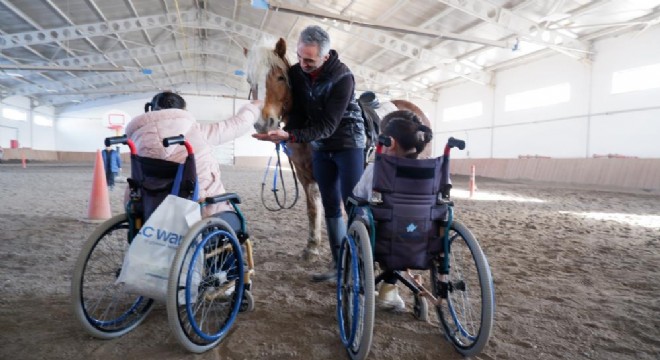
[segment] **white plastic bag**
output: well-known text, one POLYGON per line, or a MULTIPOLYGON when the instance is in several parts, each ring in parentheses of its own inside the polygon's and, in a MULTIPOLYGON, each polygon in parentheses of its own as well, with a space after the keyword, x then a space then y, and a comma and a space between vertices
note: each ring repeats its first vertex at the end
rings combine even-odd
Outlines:
MULTIPOLYGON (((116 283, 124 283, 124 288, 128 292, 145 296, 156 300, 165 302, 167 298, 167 286, 169 274, 173 259, 180 244, 191 226, 202 219, 199 203, 169 194, 152 214, 133 240, 125 256, 121 273, 116 283)), ((193 280, 199 282, 199 277, 193 276, 193 280)), ((192 289, 197 289, 197 284, 193 284, 192 289)))

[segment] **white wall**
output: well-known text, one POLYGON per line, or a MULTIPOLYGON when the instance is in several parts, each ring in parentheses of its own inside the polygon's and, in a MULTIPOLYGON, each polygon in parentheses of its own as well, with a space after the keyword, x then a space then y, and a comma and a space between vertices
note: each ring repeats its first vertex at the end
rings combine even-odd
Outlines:
POLYGON ((38 114, 54 120, 55 110, 49 106, 41 106, 33 107, 29 98, 18 96, 13 96, 3 99, 0 103, 0 146, 10 148, 10 140, 18 140, 20 147, 32 148, 38 150, 55 150, 55 131, 53 127, 38 125, 33 123, 33 117, 38 114), (26 121, 8 119, 2 116, 2 108, 10 108, 25 112, 27 115, 26 121))
POLYGON ((496 73, 494 88, 468 83, 444 89, 440 92, 434 126, 434 154, 440 154, 448 135, 468 140, 468 151, 453 151, 452 156, 458 158, 516 158, 521 155, 534 155, 558 158, 578 158, 591 157, 595 154, 617 154, 647 158, 660 158, 660 147, 657 138, 660 133, 660 89, 641 91, 614 95, 610 93, 612 72, 629 68, 660 63, 660 47, 650 45, 660 43, 660 29, 656 28, 638 35, 630 34, 596 43, 594 47, 595 55, 592 63, 580 62, 566 56, 560 55, 530 63, 496 73), (504 107, 506 95, 554 85, 570 83, 571 95, 569 102, 525 110, 505 111, 504 107), (474 118, 449 122, 443 121, 442 114, 445 108, 469 103, 483 100, 483 115, 474 118))
POLYGON ((130 119, 144 112, 144 105, 149 99, 137 99, 133 100, 86 109, 65 111, 59 114, 56 121, 56 142, 57 150, 62 151, 76 151, 91 152, 104 147, 103 142, 105 138, 116 134, 114 130, 107 128, 104 122, 104 115, 114 110, 118 110, 127 114, 130 119))
POLYGON ((25 121, 13 120, 3 117, 2 112, 3 108, 12 108, 27 112, 30 110, 30 102, 28 98, 15 96, 13 97, 5 98, 0 103, 0 146, 8 148, 10 145, 10 140, 18 140, 20 146, 30 147, 30 134, 31 126, 29 119, 25 121))
POLYGON ((448 138, 453 137, 466 141, 466 151, 456 151, 452 153, 452 157, 466 157, 479 158, 490 157, 491 149, 491 130, 493 119, 492 115, 493 109, 493 100, 494 88, 469 82, 447 89, 441 90, 439 94, 440 99, 433 127, 434 133, 434 149, 433 154, 437 156, 441 155, 448 138), (443 116, 443 109, 468 104, 482 101, 482 115, 462 120, 446 121, 443 116))
POLYGON ((55 140, 55 125, 56 113, 54 108, 50 106, 38 106, 33 109, 33 115, 40 115, 52 120, 52 126, 45 126, 37 124, 34 124, 32 128, 32 148, 38 150, 47 150, 52 151, 57 150, 55 140))
POLYGON ((660 88, 617 94, 610 93, 613 72, 635 67, 660 63, 660 28, 656 27, 634 38, 632 34, 624 37, 609 39, 596 44, 596 60, 593 67, 594 71, 592 93, 592 107, 590 149, 592 154, 615 153, 650 158, 660 158, 660 143, 657 139, 660 135, 660 88))

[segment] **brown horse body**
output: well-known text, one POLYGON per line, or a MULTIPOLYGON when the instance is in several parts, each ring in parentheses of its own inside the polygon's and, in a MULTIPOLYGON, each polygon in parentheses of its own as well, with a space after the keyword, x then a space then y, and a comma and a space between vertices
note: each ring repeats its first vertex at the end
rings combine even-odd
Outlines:
MULTIPOLYGON (((290 66, 286 56, 286 42, 280 38, 274 48, 268 44, 257 44, 248 53, 248 81, 251 86, 253 94, 258 93, 257 88, 260 83, 264 88, 266 92, 258 98, 265 100, 260 120, 255 124, 255 128, 258 133, 266 133, 279 127, 280 123, 286 124, 288 112, 291 108, 292 98, 288 80, 288 70, 290 66)), ((312 148, 310 143, 289 143, 288 147, 291 151, 290 159, 295 168, 297 177, 301 184, 305 194, 309 227, 307 246, 303 252, 303 257, 308 260, 318 255, 321 234, 322 206, 318 186, 313 176, 312 165, 312 148)), ((392 100, 393 104, 400 110, 409 110, 417 114, 425 125, 431 126, 429 120, 415 104, 405 100, 392 100)), ((420 157, 429 157, 431 149, 429 147, 421 153, 420 157)), ((386 124, 381 122, 381 130, 386 124)))

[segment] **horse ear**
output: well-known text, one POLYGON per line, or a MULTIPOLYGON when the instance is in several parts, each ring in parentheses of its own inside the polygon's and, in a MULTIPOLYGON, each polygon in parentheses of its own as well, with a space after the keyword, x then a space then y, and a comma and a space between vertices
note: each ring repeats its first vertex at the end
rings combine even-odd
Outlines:
POLYGON ((286 41, 282 38, 280 38, 276 44, 274 52, 275 52, 275 54, 281 58, 284 58, 286 53, 286 41))

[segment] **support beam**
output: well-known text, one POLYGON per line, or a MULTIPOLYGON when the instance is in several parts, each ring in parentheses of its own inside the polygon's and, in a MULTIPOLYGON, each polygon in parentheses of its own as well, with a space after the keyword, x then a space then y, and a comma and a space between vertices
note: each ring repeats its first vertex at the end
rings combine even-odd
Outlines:
MULTIPOLYGON (((176 89, 184 87, 190 83, 189 75, 197 73, 190 69, 182 69, 172 73, 172 77, 168 79, 156 79, 152 82, 146 79, 136 83, 122 90, 118 90, 116 87, 110 86, 100 88, 92 92, 88 91, 69 93, 61 95, 45 94, 37 99, 41 102, 56 106, 60 106, 74 102, 81 102, 83 95, 86 99, 85 102, 93 102, 100 99, 105 99, 112 98, 126 94, 135 97, 135 94, 144 93, 146 97, 151 97, 156 92, 166 89, 176 89)), ((242 90, 247 97, 248 89, 235 89, 231 83, 224 83, 218 82, 216 87, 206 89, 209 91, 213 91, 221 95, 223 89, 228 93, 235 95, 242 90)), ((209 76, 209 74, 204 73, 200 73, 201 76, 209 76)))
MULTIPOLYGON (((244 56, 241 52, 223 43, 213 41, 205 44, 203 47, 198 45, 192 48, 187 49, 183 49, 173 42, 163 43, 152 47, 148 46, 116 51, 107 52, 102 56, 98 54, 86 55, 55 60, 52 62, 60 66, 99 66, 106 65, 109 61, 108 59, 117 61, 135 58, 154 56, 157 54, 166 54, 188 52, 192 54, 204 54, 213 55, 225 58, 238 64, 244 63, 244 56)), ((45 61, 42 65, 49 65, 45 61)))
MULTIPOLYGON (((630 25, 622 27, 616 27, 608 29, 604 29, 585 35, 580 38, 583 41, 589 41, 598 40, 610 36, 615 36, 625 32, 630 31, 630 27, 641 27, 641 25, 632 25, 638 22, 643 22, 652 21, 660 16, 660 6, 658 6, 650 13, 640 17, 630 20, 630 25)), ((544 49, 533 53, 492 66, 491 69, 495 71, 514 66, 516 66, 543 58, 552 55, 552 49, 544 49)), ((433 91, 443 87, 451 86, 457 84, 456 78, 436 85, 432 87, 433 91)))
MULTIPOLYGON (((151 29, 172 26, 176 26, 178 23, 177 14, 164 14, 162 15, 156 15, 130 18, 114 21, 99 22, 91 24, 70 26, 49 29, 45 30, 31 31, 0 36, 0 50, 29 45, 46 44, 61 41, 67 41, 95 36, 110 36, 126 32, 147 29, 151 29)), ((196 10, 181 12, 182 19, 189 21, 196 17, 196 10)))
MULTIPOLYGON (((44 31, 42 27, 18 8, 9 2, 5 0, 0 0, 0 2, 4 6, 11 10, 11 11, 22 19, 36 29, 40 31, 44 31)), ((58 40, 53 41, 62 49, 69 54, 76 56, 77 54, 62 42, 58 40)), ((34 50, 26 45, 22 45, 30 50, 34 52, 34 50)), ((0 36, 0 45, 2 42, 2 36, 0 36)), ((71 73, 68 73, 72 76, 76 76, 71 73)), ((38 56, 43 57, 42 54, 38 56)))
MULTIPOLYGON (((152 79, 136 71, 134 72, 112 72, 60 81, 56 84, 50 83, 42 83, 14 88, 6 96, 18 95, 25 96, 32 96, 36 94, 53 94, 53 91, 57 91, 56 86, 66 86, 77 91, 83 91, 90 85, 102 86, 111 83, 122 83, 126 87, 130 87, 134 83, 138 83, 144 81, 152 81, 152 79)), ((151 68, 156 73, 173 73, 182 69, 185 71, 194 71, 202 73, 218 73, 226 76, 226 81, 233 87, 240 89, 248 89, 247 82, 233 79, 233 71, 227 68, 226 63, 218 61, 210 61, 204 69, 196 68, 194 60, 187 60, 185 61, 176 61, 151 68)), ((166 81, 170 81, 168 77, 164 77, 157 80, 166 81)), ((113 90, 117 90, 116 85, 113 90)))
MULTIPOLYGON (((446 62, 453 62, 456 60, 447 54, 439 51, 427 49, 421 46, 388 34, 382 31, 378 31, 370 28, 363 28, 358 31, 349 31, 345 29, 341 23, 332 24, 334 30, 347 33, 366 42, 373 44, 387 50, 404 56, 408 59, 419 60, 430 65, 432 65, 443 71, 450 73, 455 73, 452 67, 445 65, 446 62)), ((474 68, 470 74, 456 74, 469 80, 483 85, 489 83, 492 76, 490 73, 474 68)), ((323 24, 322 18, 315 16, 313 18, 323 24)), ((392 78, 392 72, 387 70, 387 76, 392 78)), ((402 78, 397 80, 401 82, 407 82, 402 78)), ((420 85, 415 87, 422 87, 420 85)))
POLYGON ((38 65, 11 64, 0 64, 0 69, 5 70, 19 70, 26 71, 24 70, 39 71, 75 71, 98 72, 112 72, 131 71, 135 71, 135 68, 115 67, 97 67, 67 66, 38 65))
POLYGON ((518 14, 517 12, 508 10, 495 5, 485 0, 473 0, 469 1, 461 0, 437 0, 440 2, 491 24, 512 32, 526 41, 547 47, 559 52, 577 59, 582 59, 587 58, 590 53, 588 44, 567 36, 555 30, 550 29, 540 28, 537 23, 518 14))
POLYGON ((348 24, 375 29, 423 36, 427 36, 435 38, 442 38, 479 44, 505 48, 509 48, 514 45, 506 42, 497 41, 471 36, 437 31, 415 27, 387 25, 375 22, 371 22, 355 19, 351 17, 336 14, 321 10, 313 10, 286 4, 286 5, 279 2, 272 2, 269 6, 270 10, 290 13, 295 15, 315 17, 321 19, 334 19, 348 24))
MULTIPOLYGON (((0 49, 21 46, 26 44, 51 42, 55 39, 63 41, 77 39, 87 36, 110 36, 131 31, 167 27, 179 28, 178 15, 174 14, 148 16, 114 21, 52 29, 47 32, 31 32, 14 34, 4 37, 0 36, 0 49)), ((181 12, 182 25, 186 28, 203 28, 219 30, 240 35, 255 41, 264 36, 275 37, 258 29, 234 21, 230 19, 205 10, 195 10, 181 12)), ((439 54, 433 54, 421 48, 411 49, 409 44, 389 35, 369 29, 364 29, 370 32, 360 36, 382 44, 405 54, 428 61, 440 62, 444 58, 439 54)), ((111 52, 106 54, 110 60, 123 60, 141 56, 151 56, 162 51, 173 50, 172 45, 158 45, 153 48, 145 47, 134 49, 111 52)), ((55 61, 63 66, 79 66, 105 63, 104 55, 95 54, 55 61)), ((375 75, 380 79, 386 79, 392 80, 392 76, 363 66, 359 73, 366 77, 375 75)), ((14 91, 26 95, 44 90, 44 85, 22 87, 14 91)), ((205 46, 213 52, 227 50, 209 41, 205 46)), ((398 80, 406 90, 414 92, 413 89, 420 86, 413 84, 406 85, 406 81, 398 80)), ((184 51, 192 53, 192 49, 182 50, 177 48, 179 52, 184 51)), ((126 81, 122 78, 112 81, 126 81)), ((95 81, 96 77, 89 80, 95 81)))

